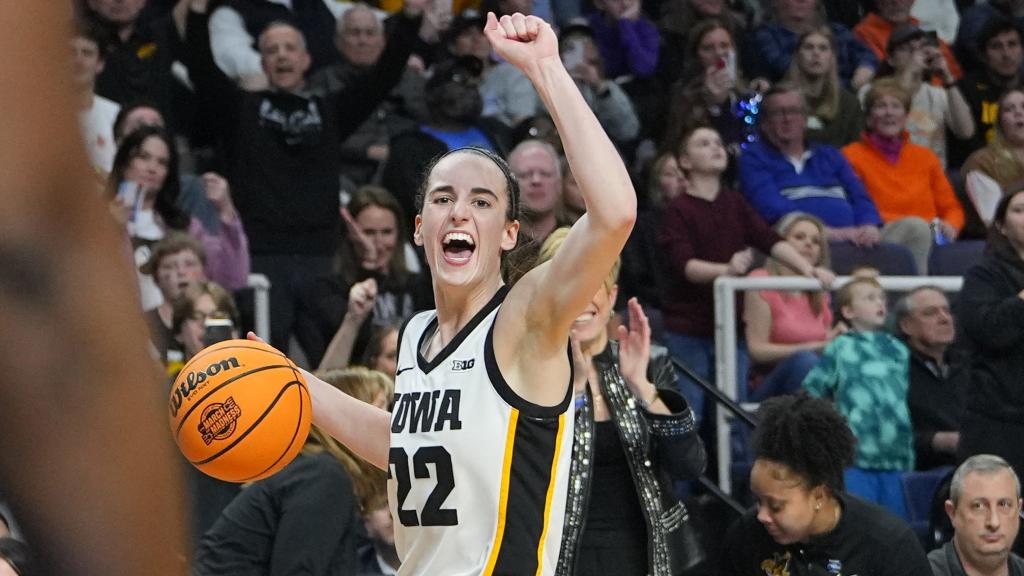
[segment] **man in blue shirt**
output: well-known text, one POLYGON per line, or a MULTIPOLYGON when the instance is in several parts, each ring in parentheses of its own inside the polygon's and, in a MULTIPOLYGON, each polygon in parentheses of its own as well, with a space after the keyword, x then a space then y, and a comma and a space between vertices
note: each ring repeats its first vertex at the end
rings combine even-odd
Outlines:
POLYGON ((851 241, 858 245, 871 246, 878 242, 881 219, 873 202, 848 162, 836 148, 824 145, 809 145, 805 138, 807 114, 805 99, 797 87, 784 82, 776 85, 767 93, 762 104, 762 116, 760 127, 763 138, 746 149, 739 160, 740 189, 748 200, 766 221, 773 224, 788 213, 798 211, 814 215, 826 224, 830 241, 851 241))

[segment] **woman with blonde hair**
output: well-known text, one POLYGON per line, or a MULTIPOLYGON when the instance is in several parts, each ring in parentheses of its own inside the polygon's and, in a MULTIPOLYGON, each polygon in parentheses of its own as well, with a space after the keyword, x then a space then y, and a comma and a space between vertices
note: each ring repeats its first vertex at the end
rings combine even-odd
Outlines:
MULTIPOLYGON (((698 562, 697 551, 688 546, 679 517, 687 511, 674 495, 673 482, 694 479, 704 470, 706 457, 688 402, 675 388, 676 377, 667 349, 651 346, 649 322, 636 298, 629 300, 629 328, 621 327, 611 335, 608 326, 617 293, 619 265, 617 261, 585 310, 573 324, 576 408, 569 495, 558 572, 582 576, 602 574, 674 576, 698 562)), ((564 245, 569 229, 563 227, 551 233, 540 248, 538 263, 549 262, 564 245)))
MULTIPOLYGON (((198 575, 262 575, 300 573, 309 574, 355 574, 357 565, 356 544, 363 504, 371 500, 378 486, 386 482, 385 472, 355 456, 326 432, 314 425, 302 450, 292 463, 271 477, 248 486, 227 506, 213 527, 202 536, 195 553, 194 573, 198 575)), ((385 409, 394 390, 391 380, 380 372, 359 367, 320 373, 319 378, 359 401, 385 409)))
MULTIPOLYGON (((754 371, 766 376, 753 387, 750 398, 756 402, 775 395, 797 392, 804 377, 818 362, 820 351, 841 331, 841 327, 832 328, 832 315, 829 293, 821 290, 798 292, 768 290, 756 291, 745 291, 744 312, 748 352, 755 365, 754 371)), ((812 215, 796 212, 783 217, 775 226, 775 230, 806 259, 817 267, 830 268, 830 256, 825 227, 822 221, 812 215)), ((749 277, 794 276, 800 275, 774 258, 768 258, 765 267, 750 272, 749 277)))
POLYGON ((881 232, 881 241, 901 244, 913 254, 918 274, 926 274, 929 256, 935 236, 940 234, 947 241, 956 240, 964 223, 964 214, 939 159, 930 148, 913 143, 906 129, 911 105, 911 96, 894 78, 884 78, 873 82, 865 97, 866 129, 861 139, 844 147, 842 151, 874 202, 884 223, 881 232))
POLYGON ((799 87, 804 95, 808 107, 806 136, 807 140, 839 148, 857 139, 863 127, 863 115, 856 96, 844 88, 840 82, 837 67, 837 46, 835 34, 830 26, 822 25, 805 32, 798 38, 794 55, 785 77, 790 82, 799 87))

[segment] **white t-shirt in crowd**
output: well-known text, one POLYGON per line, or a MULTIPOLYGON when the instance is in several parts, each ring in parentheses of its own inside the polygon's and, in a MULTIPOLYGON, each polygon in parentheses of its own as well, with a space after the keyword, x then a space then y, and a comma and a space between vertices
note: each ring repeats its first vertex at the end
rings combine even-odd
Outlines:
POLYGON ((110 100, 96 95, 90 108, 79 112, 79 120, 82 132, 90 158, 93 167, 106 173, 110 172, 116 151, 116 145, 113 132, 113 124, 120 110, 120 105, 110 100))

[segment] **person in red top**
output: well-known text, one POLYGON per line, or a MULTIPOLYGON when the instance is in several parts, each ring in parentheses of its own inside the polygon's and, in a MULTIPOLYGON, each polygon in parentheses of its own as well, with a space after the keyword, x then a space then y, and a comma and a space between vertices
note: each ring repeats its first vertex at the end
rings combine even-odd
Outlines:
MULTIPOLYGON (((908 23, 919 25, 919 21, 909 15, 915 0, 877 0, 877 12, 868 13, 853 29, 855 35, 874 52, 881 62, 887 58, 887 46, 890 34, 899 25, 908 23)), ((939 47, 955 80, 959 80, 963 74, 959 64, 949 46, 939 38, 939 47)), ((938 85, 942 85, 942 78, 933 78, 932 83, 938 85)))
POLYGON ((964 211, 956 197, 937 156, 929 148, 911 143, 905 129, 910 102, 910 95, 892 79, 883 79, 875 82, 866 97, 867 127, 861 140, 844 147, 842 151, 874 201, 884 223, 882 234, 888 241, 904 245, 913 253, 919 273, 925 274, 933 239, 933 230, 949 241, 955 240, 964 224, 964 211))
MULTIPOLYGON (((677 161, 688 181, 684 192, 671 201, 665 210, 659 233, 658 243, 664 256, 670 278, 663 303, 666 344, 673 356, 704 379, 711 379, 715 365, 713 283, 718 276, 744 276, 753 264, 752 247, 768 254, 804 276, 817 278, 827 286, 834 278, 832 273, 809 262, 790 244, 777 235, 737 191, 722 188, 721 176, 727 166, 727 156, 720 135, 710 127, 695 127, 684 133, 677 149, 677 161)), ((703 407, 703 395, 699 387, 685 376, 680 378, 679 387, 700 421, 703 407)), ((737 348, 738 400, 745 401, 747 357, 741 338, 737 348)))

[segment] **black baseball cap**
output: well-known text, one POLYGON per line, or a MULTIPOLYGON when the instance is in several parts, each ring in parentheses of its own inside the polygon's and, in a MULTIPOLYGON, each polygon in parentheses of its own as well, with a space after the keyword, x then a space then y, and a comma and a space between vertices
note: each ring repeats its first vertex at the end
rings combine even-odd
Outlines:
POLYGON ((482 31, 486 22, 485 17, 475 10, 467 9, 455 16, 449 25, 448 29, 443 33, 443 43, 449 44, 455 41, 465 32, 472 29, 482 31))
POLYGON ((431 75, 425 85, 425 90, 431 91, 452 81, 461 83, 467 78, 479 78, 482 73, 482 64, 478 58, 471 56, 461 56, 442 61, 434 65, 431 75))
POLYGON ((936 31, 928 31, 921 28, 915 24, 901 24, 894 29, 891 33, 888 40, 886 50, 890 52, 916 39, 925 39, 928 44, 934 45, 938 45, 938 37, 936 31))

